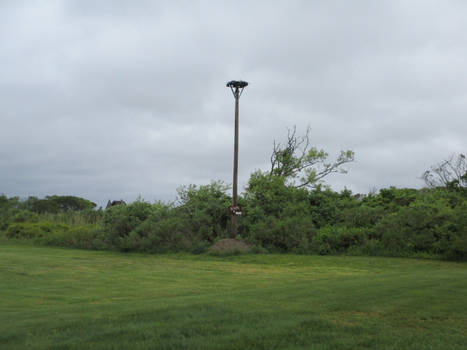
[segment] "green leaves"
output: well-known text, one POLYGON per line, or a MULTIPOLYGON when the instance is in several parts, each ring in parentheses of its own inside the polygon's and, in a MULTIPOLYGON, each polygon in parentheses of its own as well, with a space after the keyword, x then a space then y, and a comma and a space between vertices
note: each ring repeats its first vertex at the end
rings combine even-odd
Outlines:
POLYGON ((178 201, 179 207, 178 209, 187 222, 187 225, 190 229, 190 236, 199 240, 212 242, 217 238, 226 235, 228 225, 230 218, 228 208, 231 204, 231 198, 225 193, 230 187, 221 181, 213 181, 208 185, 198 186, 192 185, 182 187, 178 189, 179 200, 178 201))
POLYGON ((354 161, 354 152, 350 150, 340 152, 335 161, 329 160, 329 155, 326 151, 311 146, 309 137, 310 129, 308 128, 304 136, 296 136, 296 128, 288 129, 287 141, 283 144, 274 142, 273 151, 271 157, 271 169, 269 175, 283 177, 289 185, 297 187, 314 188, 321 182, 321 180, 332 173, 339 173, 343 174, 348 172, 342 166, 343 164, 354 161))

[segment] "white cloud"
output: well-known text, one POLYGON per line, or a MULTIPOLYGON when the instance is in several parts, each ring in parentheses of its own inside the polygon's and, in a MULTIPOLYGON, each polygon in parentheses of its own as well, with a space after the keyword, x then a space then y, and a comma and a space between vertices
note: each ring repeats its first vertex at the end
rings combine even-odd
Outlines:
POLYGON ((467 88, 466 38, 467 26, 463 18, 467 5, 460 1, 429 2, 383 1, 359 1, 348 3, 327 1, 249 2, 112 2, 112 7, 96 1, 38 2, 17 1, 0 3, 0 95, 3 101, 0 116, 0 193, 14 195, 77 194, 102 203, 109 198, 134 199, 139 193, 148 200, 173 198, 178 185, 221 179, 231 183, 234 101, 224 82, 233 79, 245 79, 251 83, 240 100, 240 184, 246 184, 250 172, 258 168, 266 169, 273 140, 285 137, 287 127, 295 125, 303 132, 310 124, 313 144, 336 154, 342 149, 353 148, 357 160, 350 168, 349 174, 330 177, 328 182, 338 189, 345 187, 360 192, 387 186, 421 186, 420 172, 453 153, 465 152, 467 88))

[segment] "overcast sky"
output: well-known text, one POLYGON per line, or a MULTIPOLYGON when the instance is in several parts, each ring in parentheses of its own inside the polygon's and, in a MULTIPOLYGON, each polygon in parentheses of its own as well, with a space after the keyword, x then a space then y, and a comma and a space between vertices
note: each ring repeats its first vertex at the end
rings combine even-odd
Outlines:
POLYGON ((135 200, 138 195, 149 201, 175 199, 177 186, 189 184, 208 184, 212 179, 232 183, 234 99, 225 82, 233 79, 249 81, 240 101, 240 187, 244 188, 252 171, 267 168, 273 141, 285 139, 288 127, 296 126, 299 135, 310 125, 312 144, 336 156, 341 149, 353 149, 357 160, 347 167, 348 175, 333 175, 325 181, 336 190, 346 188, 362 193, 392 185, 399 187, 422 187, 423 183, 419 178, 423 171, 451 155, 467 152, 467 2, 459 0, 381 1, 168 1, 0 0, 0 192, 9 196, 78 195, 103 204, 109 199, 135 200))

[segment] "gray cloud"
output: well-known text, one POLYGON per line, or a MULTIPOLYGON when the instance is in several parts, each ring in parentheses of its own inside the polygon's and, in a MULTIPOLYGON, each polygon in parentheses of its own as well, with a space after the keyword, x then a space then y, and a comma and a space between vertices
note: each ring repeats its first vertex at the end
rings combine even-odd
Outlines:
POLYGON ((215 178, 231 182, 233 130, 233 99, 224 82, 233 79, 244 79, 250 82, 241 100, 240 181, 244 186, 253 169, 266 169, 273 140, 285 137, 287 127, 295 125, 302 131, 311 126, 313 144, 334 154, 351 147, 356 153, 357 161, 349 166, 350 174, 331 176, 328 181, 335 189, 349 188, 360 193, 390 185, 418 187, 424 185, 418 178, 425 169, 451 154, 466 151, 467 63, 466 23, 463 18, 467 5, 454 1, 363 1, 191 2, 118 1, 6 2, 0 3, 0 93, 2 104, 0 115, 0 193, 15 195, 75 194, 103 203, 109 198, 133 200, 139 194, 148 199, 174 199, 178 185, 193 183, 204 184, 215 178))

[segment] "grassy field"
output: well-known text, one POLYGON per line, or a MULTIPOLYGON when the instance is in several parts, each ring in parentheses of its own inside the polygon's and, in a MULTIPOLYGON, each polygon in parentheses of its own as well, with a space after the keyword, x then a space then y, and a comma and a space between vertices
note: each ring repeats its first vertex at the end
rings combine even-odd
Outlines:
POLYGON ((0 243, 0 349, 399 349, 467 349, 467 264, 413 259, 279 255, 247 255, 224 258, 186 255, 145 255, 73 250, 0 243))

